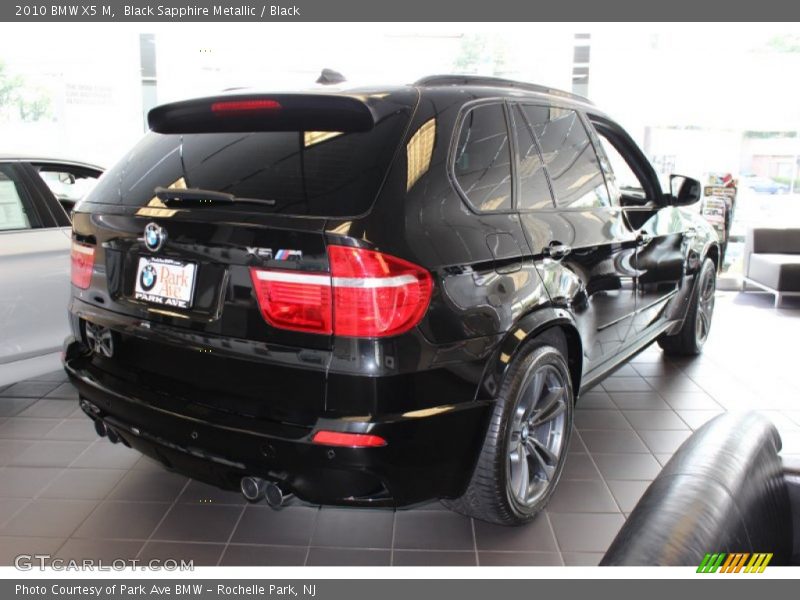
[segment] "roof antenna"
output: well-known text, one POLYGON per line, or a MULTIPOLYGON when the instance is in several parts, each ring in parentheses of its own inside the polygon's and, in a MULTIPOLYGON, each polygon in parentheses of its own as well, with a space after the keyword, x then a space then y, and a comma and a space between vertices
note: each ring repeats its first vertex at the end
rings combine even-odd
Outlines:
POLYGON ((316 81, 316 83, 323 85, 333 85, 345 82, 346 78, 340 73, 334 70, 326 68, 323 68, 320 75, 316 81))

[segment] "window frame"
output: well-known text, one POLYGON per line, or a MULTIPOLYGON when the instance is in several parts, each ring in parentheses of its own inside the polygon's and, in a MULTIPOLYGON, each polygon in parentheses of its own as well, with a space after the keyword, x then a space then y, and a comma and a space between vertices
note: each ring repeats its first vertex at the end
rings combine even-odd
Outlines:
POLYGON ((11 174, 11 181, 15 184, 19 197, 21 203, 24 210, 30 226, 26 228, 6 229, 0 230, 0 234, 6 234, 30 232, 45 229, 52 227, 43 217, 40 204, 36 199, 35 190, 31 188, 31 185, 24 168, 19 161, 10 161, 2 160, 0 165, 7 166, 11 174))
POLYGON ((516 214, 517 171, 516 166, 516 143, 513 138, 510 120, 510 113, 507 99, 502 97, 488 97, 474 100, 464 103, 460 108, 451 137, 447 160, 447 171, 451 184, 471 212, 480 215, 493 215, 516 214), (455 160, 462 128, 468 114, 477 107, 495 104, 499 104, 503 111, 506 132, 509 148, 510 181, 511 187, 510 207, 502 210, 481 210, 472 202, 459 183, 455 171, 455 160))
POLYGON ((65 161, 43 160, 31 160, 24 163, 30 170, 29 174, 38 188, 46 207, 57 227, 66 227, 71 226, 70 214, 56 196, 40 173, 41 169, 66 172, 71 174, 99 179, 104 171, 93 166, 65 161))

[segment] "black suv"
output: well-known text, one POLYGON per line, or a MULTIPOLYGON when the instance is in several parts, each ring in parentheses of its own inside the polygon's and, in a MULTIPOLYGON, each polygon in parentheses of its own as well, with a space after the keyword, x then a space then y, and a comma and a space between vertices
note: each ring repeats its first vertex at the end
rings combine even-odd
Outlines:
POLYGON ((277 505, 290 493, 314 503, 398 507, 439 497, 455 510, 493 522, 515 524, 530 520, 552 495, 566 458, 577 395, 653 341, 674 354, 697 354, 708 336, 720 250, 713 230, 683 206, 699 200, 700 182, 673 175, 670 192, 663 193, 656 173, 627 133, 585 99, 543 87, 493 78, 438 75, 403 87, 303 93, 234 93, 158 106, 148 114, 151 131, 104 177, 74 213, 71 321, 74 335, 65 347, 65 367, 100 435, 131 446, 185 474, 277 505))

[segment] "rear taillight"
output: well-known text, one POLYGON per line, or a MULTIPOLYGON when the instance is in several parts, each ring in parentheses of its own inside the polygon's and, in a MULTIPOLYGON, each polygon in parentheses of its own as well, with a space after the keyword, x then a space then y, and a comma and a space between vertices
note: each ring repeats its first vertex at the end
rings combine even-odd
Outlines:
POLYGON ((322 430, 316 432, 312 438, 312 443, 317 444, 330 446, 349 447, 355 448, 362 447, 379 447, 387 445, 386 440, 380 436, 369 434, 351 433, 322 430))
POLYGON ((87 289, 90 285, 94 263, 95 247, 93 246, 74 241, 73 240, 71 250, 71 282, 77 287, 81 289, 87 289))
POLYGON ((212 112, 216 114, 249 112, 258 111, 272 111, 281 109, 280 103, 274 100, 266 99, 254 99, 250 100, 244 100, 222 101, 212 103, 211 108, 212 112))
POLYGON ((417 325, 427 310, 433 287, 431 275, 427 270, 399 258, 371 250, 339 246, 328 246, 330 274, 275 270, 251 269, 252 280, 261 311, 268 323, 279 328, 352 337, 383 337, 401 334, 417 325))

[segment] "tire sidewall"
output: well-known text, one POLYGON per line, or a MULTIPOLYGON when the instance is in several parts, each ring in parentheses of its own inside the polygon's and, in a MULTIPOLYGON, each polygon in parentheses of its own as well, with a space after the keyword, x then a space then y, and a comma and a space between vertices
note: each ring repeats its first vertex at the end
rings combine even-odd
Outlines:
POLYGON ((699 316, 701 298, 703 290, 703 283, 705 279, 709 275, 714 278, 714 289, 716 293, 716 276, 714 264, 711 259, 706 258, 698 274, 698 277, 694 292, 692 311, 689 331, 691 335, 696 353, 700 353, 708 339, 713 321, 713 309, 708 325, 708 330, 706 334, 706 338, 701 342, 697 339, 697 320, 699 316))

